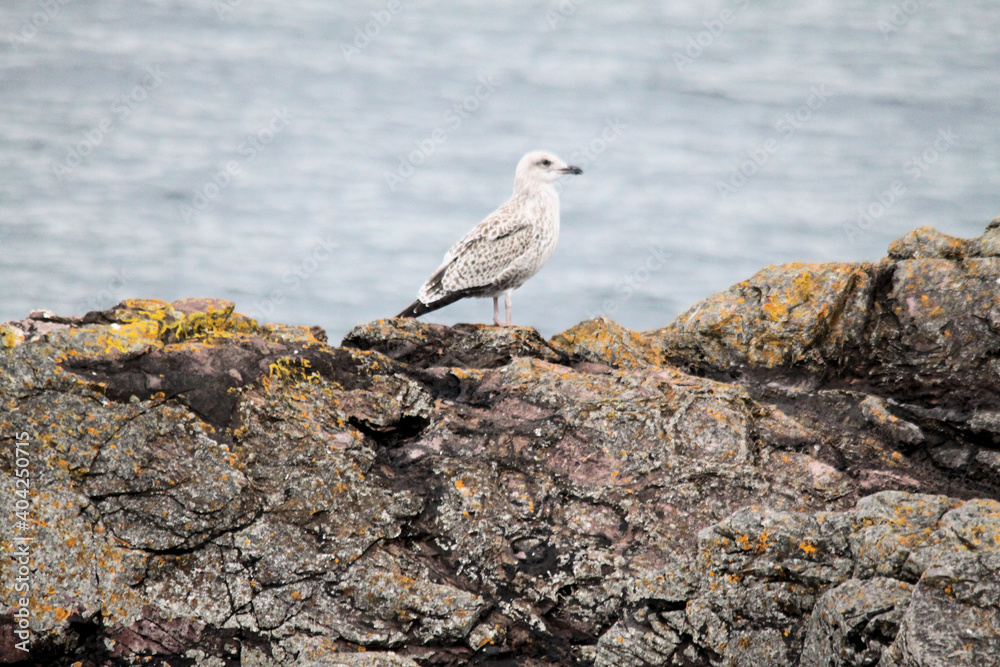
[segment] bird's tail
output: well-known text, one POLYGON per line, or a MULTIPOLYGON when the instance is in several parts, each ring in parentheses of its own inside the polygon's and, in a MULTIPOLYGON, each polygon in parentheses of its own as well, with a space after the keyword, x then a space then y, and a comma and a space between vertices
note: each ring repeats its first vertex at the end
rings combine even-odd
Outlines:
POLYGON ((434 309, 425 304, 419 300, 416 300, 396 316, 398 318, 416 318, 434 309))
POLYGON ((424 303, 418 299, 396 316, 399 318, 415 318, 427 313, 440 309, 463 298, 471 296, 478 296, 478 290, 470 289, 472 290, 463 290, 451 293, 430 303, 424 303))

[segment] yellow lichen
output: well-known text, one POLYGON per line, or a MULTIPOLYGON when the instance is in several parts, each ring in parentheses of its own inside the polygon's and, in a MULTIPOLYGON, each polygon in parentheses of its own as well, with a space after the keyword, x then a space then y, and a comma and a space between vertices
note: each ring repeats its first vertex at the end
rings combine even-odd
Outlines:
POLYGON ((8 325, 0 325, 0 347, 7 349, 10 349, 15 347, 24 341, 24 334, 19 330, 8 325))

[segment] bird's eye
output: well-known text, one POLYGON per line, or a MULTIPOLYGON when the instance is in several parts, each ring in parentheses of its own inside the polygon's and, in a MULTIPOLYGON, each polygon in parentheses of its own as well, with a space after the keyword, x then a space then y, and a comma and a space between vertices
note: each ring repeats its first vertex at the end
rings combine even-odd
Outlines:
POLYGON ((539 164, 546 167, 551 166, 551 161, 547 159, 543 159, 539 164))

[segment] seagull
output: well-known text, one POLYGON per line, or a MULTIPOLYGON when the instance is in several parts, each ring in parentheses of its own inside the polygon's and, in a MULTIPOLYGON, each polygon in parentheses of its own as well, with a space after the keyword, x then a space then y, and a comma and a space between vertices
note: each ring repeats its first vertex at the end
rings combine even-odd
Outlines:
POLYGON ((517 165, 514 182, 514 192, 510 199, 471 230, 447 252, 441 265, 422 286, 415 301, 396 317, 415 318, 467 297, 493 297, 494 325, 511 326, 511 293, 539 271, 555 249, 559 233, 559 197, 553 183, 565 174, 583 174, 579 167, 568 165, 551 153, 536 151, 525 155, 517 165), (504 294, 506 323, 500 321, 498 298, 504 294))

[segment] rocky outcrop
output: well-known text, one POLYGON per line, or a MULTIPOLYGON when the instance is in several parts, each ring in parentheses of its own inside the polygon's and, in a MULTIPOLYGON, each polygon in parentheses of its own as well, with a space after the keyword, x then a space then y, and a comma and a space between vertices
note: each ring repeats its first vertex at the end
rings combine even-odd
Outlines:
POLYGON ((256 323, 219 300, 128 300, 111 310, 66 318, 42 312, 0 327, 0 469, 6 490, 0 504, 15 523, 3 538, 5 558, 0 611, 0 661, 56 665, 620 665, 987 665, 1000 657, 1000 305, 1000 219, 978 240, 953 239, 926 228, 898 240, 881 263, 773 266, 694 307, 662 330, 637 334, 603 318, 583 323, 546 341, 531 329, 382 320, 357 327, 335 348, 320 330, 256 323))

